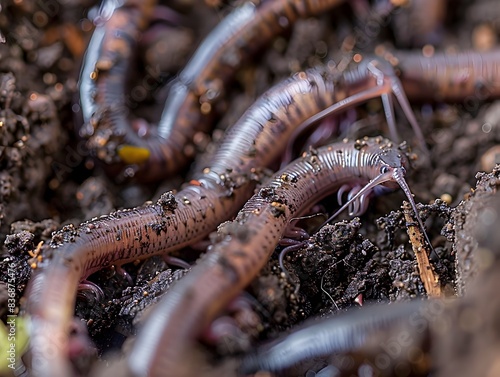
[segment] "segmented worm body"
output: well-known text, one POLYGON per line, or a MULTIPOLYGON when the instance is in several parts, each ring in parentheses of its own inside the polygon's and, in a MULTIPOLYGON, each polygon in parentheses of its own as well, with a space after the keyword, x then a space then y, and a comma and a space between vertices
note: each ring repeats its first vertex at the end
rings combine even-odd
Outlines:
POLYGON ((254 4, 250 2, 243 4, 224 19, 204 41, 173 85, 157 128, 152 127, 142 120, 131 121, 125 99, 125 81, 129 71, 130 57, 135 48, 138 36, 155 2, 150 0, 143 4, 130 1, 116 11, 105 24, 97 30, 88 49, 82 70, 80 89, 81 102, 85 125, 80 131, 80 135, 89 139, 89 147, 96 152, 97 157, 111 166, 111 170, 122 170, 128 165, 127 174, 143 181, 159 180, 183 168, 194 154, 193 139, 196 133, 210 131, 210 120, 214 105, 223 95, 225 83, 231 78, 238 67, 273 38, 288 29, 298 19, 318 14, 339 4, 345 0, 267 0, 254 4))
POLYGON ((151 315, 137 339, 128 361, 129 368, 136 375, 160 376, 166 369, 175 376, 183 375, 182 367, 176 362, 181 354, 188 351, 190 344, 244 287, 250 283, 267 262, 290 221, 319 200, 345 184, 366 184, 367 189, 382 184, 393 187, 399 183, 405 190, 410 200, 411 196, 403 178, 407 161, 405 153, 386 139, 379 137, 351 142, 345 141, 310 151, 279 172, 247 202, 234 221, 219 226, 219 240, 210 247, 208 252, 182 281, 174 286, 151 315))
POLYGON ((487 52, 478 52, 468 51, 456 53, 436 53, 428 57, 422 55, 422 53, 396 51, 392 53, 387 53, 386 58, 397 68, 406 95, 412 100, 458 101, 473 100, 482 101, 488 99, 500 97, 500 48, 487 52))
POLYGON ((365 94, 364 89, 373 86, 376 79, 364 63, 351 71, 340 74, 330 72, 322 68, 299 73, 266 92, 242 117, 229 131, 212 160, 203 170, 194 175, 193 180, 175 195, 170 193, 164 194, 156 204, 118 212, 84 223, 77 227, 67 226, 53 237, 50 247, 44 253, 44 261, 30 283, 27 308, 33 322, 31 342, 33 355, 42 361, 32 365, 40 376, 67 376, 69 366, 65 361, 64 353, 68 326, 74 306, 76 292, 79 281, 97 270, 113 264, 120 264, 157 254, 171 252, 201 239, 234 214, 252 194, 257 168, 265 167, 282 153, 290 136, 296 127, 324 107, 340 102, 339 108, 379 95, 381 90, 387 91, 392 85, 375 86, 377 90, 365 94), (46 355, 48 348, 42 345, 53 343, 53 348, 49 350, 56 355, 46 355), (62 367, 61 371, 53 370, 62 367))
MULTIPOLYGON (((391 91, 397 91, 404 100, 404 93, 395 77, 386 73, 381 83, 369 66, 387 71, 383 61, 366 59, 352 70, 341 73, 331 73, 324 67, 297 74, 265 93, 228 132, 226 137, 212 161, 205 169, 194 176, 194 180, 175 195, 165 194, 157 204, 114 213, 106 217, 85 223, 76 228, 67 227, 55 236, 53 242, 31 284, 28 310, 33 319, 32 348, 41 361, 36 367, 43 371, 44 364, 50 372, 41 375, 66 375, 67 369, 58 374, 53 369, 65 364, 64 349, 66 335, 74 305, 75 293, 79 280, 100 268, 178 249, 204 237, 220 223, 233 215, 253 191, 252 169, 266 166, 279 155, 296 127, 322 110, 334 105, 337 110, 391 91), (43 356, 47 349, 42 345, 53 343, 61 362, 47 363, 52 358, 43 356), (61 287, 60 281, 66 281, 65 287, 61 287)), ((472 92, 478 87, 468 84, 490 78, 489 83, 495 83, 494 78, 498 76, 498 65, 490 62, 497 52, 492 52, 483 59, 483 64, 467 64, 478 54, 464 54, 469 60, 461 59, 455 72, 466 72, 462 95, 472 92), (485 63, 489 68, 483 69, 485 63)), ((420 63, 412 71, 429 78, 442 78, 437 69, 443 66, 428 64, 423 67, 420 63)), ((417 81, 417 86, 407 87, 411 94, 417 96, 421 89, 429 85, 425 80, 417 81)), ((495 95, 499 95, 495 84, 490 91, 495 95)), ((399 65, 404 68, 407 60, 402 58, 399 65)), ((414 116, 408 106, 407 117, 414 116)), ((428 58, 420 58, 419 62, 426 62, 428 58)))
MULTIPOLYGON (((225 18, 204 41, 173 85, 158 127, 152 127, 143 120, 131 120, 125 98, 126 89, 125 84, 130 68, 130 61, 140 32, 146 25, 156 1, 137 2, 130 0, 116 10, 108 21, 96 29, 87 51, 80 80, 80 95, 85 125, 80 130, 80 135, 89 139, 89 146, 100 160, 105 161, 113 175, 119 173, 144 181, 159 180, 182 169, 194 155, 193 139, 198 132, 209 132, 211 115, 218 100, 224 96, 224 87, 239 66, 274 37, 289 28, 297 19, 318 14, 339 4, 345 0, 291 0, 285 1, 269 0, 254 4, 250 2, 242 5, 225 18)), ((427 58, 414 54, 398 54, 405 89, 410 98, 448 100, 462 100, 466 97, 476 95, 492 97, 499 95, 499 86, 498 52, 479 54, 470 52, 448 57, 440 54, 427 58), (489 81, 497 84, 492 90, 489 81)))
MULTIPOLYGON (((391 103, 387 94, 392 93, 397 98, 421 145, 425 151, 424 138, 410 107, 407 98, 418 101, 455 102, 465 101, 465 105, 471 110, 475 110, 481 101, 500 97, 500 48, 487 52, 480 52, 468 51, 457 53, 434 53, 429 56, 425 56, 420 52, 384 51, 379 57, 365 56, 363 61, 376 63, 372 71, 375 76, 379 75, 387 81, 382 85, 372 81, 370 86, 366 86, 354 97, 363 96, 366 100, 372 91, 377 90, 383 101, 389 127, 394 139, 398 137, 391 103), (382 60, 388 63, 391 67, 382 64, 382 60)), ((324 108, 298 127, 299 132, 314 123, 338 110, 341 104, 337 103, 324 108)))
MULTIPOLYGON (((241 61, 256 50, 266 38, 279 32, 275 29, 266 30, 262 39, 257 25, 265 25, 270 22, 267 18, 286 14, 290 22, 307 13, 297 11, 292 18, 284 3, 266 2, 258 6, 248 3, 235 11, 222 22, 200 47, 174 84, 157 131, 141 122, 131 122, 123 98, 125 91, 124 77, 128 68, 128 57, 133 51, 135 37, 132 31, 125 31, 124 27, 135 30, 133 26, 144 23, 144 19, 139 19, 140 12, 123 11, 120 7, 108 22, 105 28, 111 28, 119 20, 125 24, 115 27, 121 30, 118 40, 114 33, 97 30, 87 53, 88 57, 82 71, 81 86, 82 107, 87 126, 80 130, 82 134, 90 137, 99 157, 112 165, 120 160, 119 170, 123 169, 123 163, 141 167, 136 174, 136 178, 147 181, 159 179, 180 169, 192 156, 192 143, 194 135, 200 131, 208 131, 209 115, 214 103, 222 97, 224 84, 232 75, 241 61), (134 23, 127 17, 117 17, 123 13, 127 16, 134 15, 138 18, 134 23), (95 49, 102 44, 102 55, 95 54, 95 49), (95 100, 88 98, 92 93, 96 93, 95 100), (234 46, 247 46, 239 50, 234 46), (234 32, 226 32, 228 27, 234 32)), ((397 68, 405 94, 413 100, 461 101, 469 99, 483 100, 500 96, 500 50, 480 53, 471 51, 454 54, 437 53, 427 57, 418 52, 385 53, 385 58, 397 68)), ((333 5, 335 1, 331 1, 308 11, 312 14, 333 5)), ((402 104, 407 116, 415 127, 416 122, 411 119, 408 105, 402 104)), ((376 87, 375 80, 363 88, 367 91, 376 87)), ((401 84, 396 83, 396 92, 402 92, 401 84)))
POLYGON ((312 359, 327 358, 337 353, 353 351, 365 344, 367 338, 375 332, 383 331, 395 325, 409 322, 414 326, 418 322, 421 329, 426 314, 425 309, 426 302, 418 300, 401 303, 374 305, 346 312, 334 317, 313 322, 277 339, 270 344, 264 345, 244 357, 241 367, 242 374, 248 375, 253 374, 259 371, 281 372, 312 359))

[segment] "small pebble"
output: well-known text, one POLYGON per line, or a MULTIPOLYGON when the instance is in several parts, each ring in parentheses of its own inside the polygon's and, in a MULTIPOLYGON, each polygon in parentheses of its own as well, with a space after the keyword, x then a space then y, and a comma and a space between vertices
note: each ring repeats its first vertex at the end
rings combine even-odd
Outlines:
POLYGON ((500 164, 500 145, 495 145, 486 151, 482 156, 480 160, 480 169, 485 172, 491 172, 495 166, 496 164, 500 164))
POLYGON ((453 198, 450 194, 446 193, 445 193, 441 195, 440 198, 442 201, 449 205, 452 203, 453 199, 453 198))

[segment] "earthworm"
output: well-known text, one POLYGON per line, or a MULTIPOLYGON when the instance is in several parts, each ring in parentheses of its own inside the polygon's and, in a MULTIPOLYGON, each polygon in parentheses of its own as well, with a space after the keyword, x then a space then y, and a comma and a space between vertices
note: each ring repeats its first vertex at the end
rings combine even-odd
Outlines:
MULTIPOLYGON (((126 85, 126 77, 130 72, 130 65, 129 60, 136 46, 140 31, 145 29, 156 4, 156 0, 139 1, 135 0, 127 0, 124 4, 118 7, 110 1, 104 2, 96 21, 97 26, 88 45, 82 65, 79 83, 79 95, 84 124, 79 130, 79 135, 90 139, 88 145, 90 149, 96 151, 96 157, 110 163, 109 148, 120 155, 119 146, 113 138, 125 138, 125 145, 124 154, 128 149, 127 145, 132 145, 141 140, 137 132, 129 132, 124 135, 125 130, 120 128, 120 121, 128 113, 125 101, 126 85), (104 117, 110 125, 106 128, 97 128, 98 124, 103 122, 104 117)), ((150 152, 140 148, 132 148, 132 153, 141 156, 150 152)))
POLYGON ((231 78, 238 67, 273 38, 288 29, 297 19, 319 14, 324 11, 344 2, 344 0, 272 0, 260 2, 256 5, 248 1, 228 15, 206 38, 173 84, 157 128, 149 126, 144 120, 130 121, 124 96, 126 92, 125 84, 132 53, 135 47, 139 32, 143 26, 155 2, 150 0, 143 4, 130 1, 118 9, 103 26, 97 28, 88 47, 80 79, 80 95, 84 125, 79 131, 81 136, 89 139, 89 147, 96 152, 98 158, 109 165, 114 174, 119 171, 142 181, 159 180, 181 170, 194 155, 193 139, 196 133, 209 131, 214 104, 223 96, 224 84, 231 78))
POLYGON ((389 305, 385 304, 369 305, 359 309, 351 310, 334 317, 311 322, 292 332, 279 338, 271 343, 261 346, 244 357, 241 366, 241 372, 245 375, 255 373, 259 371, 280 372, 313 359, 326 358, 337 353, 341 353, 355 350, 364 344, 367 338, 372 334, 379 331, 385 331, 392 326, 410 321, 411 324, 425 325, 423 320, 429 311, 426 307, 426 301, 416 299, 408 302, 400 302, 389 305))
MULTIPOLYGON (((338 110, 387 92, 396 86, 391 76, 387 76, 387 81, 380 87, 367 66, 379 63, 366 60, 351 71, 335 74, 320 68, 297 74, 264 94, 228 133, 211 164, 177 195, 165 194, 157 204, 113 213, 106 217, 85 223, 76 228, 69 226, 54 236, 51 247, 32 281, 28 302, 28 313, 32 315, 34 324, 32 343, 34 352, 40 353, 36 367, 43 371, 43 366, 54 368, 64 365, 65 332, 74 304, 74 295, 78 282, 100 268, 178 249, 203 237, 234 213, 251 193, 253 185, 248 181, 254 167, 266 166, 280 154, 294 127, 334 102, 338 110), (55 342, 54 346, 62 362, 40 362, 49 358, 42 356, 47 349, 41 345, 51 341, 55 342), (55 295, 60 288, 61 279, 67 282, 64 290, 55 295), (171 216, 171 205, 177 206, 177 216, 171 216)), ((399 98, 403 104, 406 99, 400 89, 399 98)), ((410 108, 406 116, 413 116, 410 108)))
MULTIPOLYGON (((349 71, 340 73, 328 71, 327 66, 299 73, 270 89, 257 100, 228 132, 224 140, 208 165, 195 174, 192 181, 176 194, 166 193, 156 203, 133 209, 118 211, 106 216, 86 222, 77 227, 67 226, 54 235, 49 247, 44 248, 43 261, 31 280, 28 292, 27 311, 32 320, 31 351, 38 362, 31 364, 38 376, 68 376, 70 368, 64 355, 67 339, 67 333, 75 301, 75 294, 79 281, 97 270, 113 264, 121 264, 156 254, 171 252, 201 239, 234 214, 252 194, 257 168, 266 167, 282 153, 289 138, 295 127, 323 108, 333 103, 340 109, 391 91, 394 86, 393 76, 388 76, 381 82, 372 74, 377 62, 366 61, 349 71)), ((406 101, 404 95, 400 91, 399 100, 406 101)), ((410 108, 406 116, 413 116, 410 108)))
POLYGON ((176 250, 200 239, 212 230, 223 219, 230 215, 252 192, 253 186, 245 176, 234 174, 218 175, 214 172, 207 172, 204 176, 190 184, 176 195, 165 193, 156 203, 133 209, 118 211, 84 223, 77 227, 68 225, 54 235, 49 246, 43 253, 43 258, 30 282, 26 309, 32 324, 30 343, 32 358, 32 374, 38 376, 72 376, 71 368, 66 359, 68 328, 74 309, 76 291, 80 281, 101 268, 115 264, 127 263, 147 256, 176 250))
MULTIPOLYGON (((257 5, 246 3, 234 11, 220 23, 201 45, 173 85, 157 129, 152 128, 143 120, 130 121, 124 99, 125 87, 125 76, 129 69, 129 57, 134 49, 139 31, 143 28, 155 2, 151 0, 138 6, 132 0, 119 8, 103 26, 97 28, 89 45, 84 62, 80 79, 80 96, 85 126, 79 131, 82 136, 90 138, 90 148, 96 150, 97 157, 111 165, 114 172, 119 171, 143 181, 158 180, 179 170, 192 158, 194 152, 193 141, 195 134, 208 131, 208 122, 215 103, 222 95, 225 82, 229 80, 238 66, 274 36, 283 31, 299 18, 317 14, 338 4, 344 0, 326 0, 316 3, 308 1, 267 1, 257 5)), ((489 78, 498 83, 498 52, 481 54, 469 52, 447 57, 441 54, 427 58, 413 54, 396 54, 403 80, 404 87, 410 97, 422 99, 462 100, 465 96, 484 95, 475 85, 486 86, 489 78)), ((498 84, 489 95, 496 96, 500 90, 498 84)))
MULTIPOLYGON (((393 86, 390 90, 380 94, 383 102, 390 131, 394 138, 398 138, 389 95, 390 91, 397 98, 402 97, 399 101, 414 131, 423 150, 427 150, 423 141, 424 139, 416 120, 413 116, 410 106, 406 102, 406 98, 417 101, 429 101, 460 102, 465 101, 465 106, 472 110, 476 109, 480 101, 500 97, 500 48, 486 52, 479 52, 469 51, 453 53, 433 52, 427 56, 420 52, 388 51, 382 50, 377 57, 369 56, 358 56, 365 61, 374 61, 381 65, 381 59, 393 66, 391 70, 383 65, 374 74, 380 74, 386 78, 392 77, 393 86)), ((339 102, 322 109, 297 127, 291 139, 297 138, 306 128, 339 110, 339 102)), ((367 93, 370 87, 365 87, 367 93)))
POLYGON ((359 140, 352 142, 346 140, 316 150, 312 149, 279 172, 247 202, 234 221, 225 223, 219 227, 217 240, 209 247, 208 251, 185 278, 176 284, 159 304, 138 336, 128 360, 128 366, 134 375, 160 376, 165 371, 177 376, 184 375, 185 367, 176 363, 183 353, 188 351, 190 345, 239 292, 247 286, 264 266, 284 233, 289 221, 318 201, 345 184, 366 184, 352 200, 354 200, 381 183, 389 187, 400 185, 415 208, 415 204, 404 177, 408 161, 405 152, 386 139, 379 137, 359 140))
POLYGON ((472 100, 482 101, 500 96, 500 48, 485 52, 479 52, 469 51, 453 53, 432 53, 425 57, 422 52, 409 52, 397 51, 393 53, 389 52, 383 54, 384 58, 393 64, 401 80, 406 95, 413 100, 459 102, 466 100, 472 100))

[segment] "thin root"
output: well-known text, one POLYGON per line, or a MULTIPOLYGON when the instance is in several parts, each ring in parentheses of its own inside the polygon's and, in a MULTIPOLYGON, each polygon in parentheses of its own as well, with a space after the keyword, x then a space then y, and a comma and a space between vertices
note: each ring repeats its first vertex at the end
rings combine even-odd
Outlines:
POLYGON ((407 222, 407 230, 414 253, 416 257, 420 276, 428 296, 431 297, 441 297, 442 293, 441 286, 439 282, 439 276, 434 271, 429 261, 425 244, 424 237, 419 226, 414 221, 411 215, 412 209, 409 203, 405 201, 403 204, 403 208, 406 224, 407 222))

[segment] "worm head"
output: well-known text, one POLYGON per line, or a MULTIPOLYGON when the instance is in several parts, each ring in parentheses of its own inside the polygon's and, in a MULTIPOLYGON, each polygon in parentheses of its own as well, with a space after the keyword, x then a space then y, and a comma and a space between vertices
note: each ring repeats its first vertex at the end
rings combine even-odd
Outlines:
POLYGON ((361 149, 364 148, 376 148, 380 151, 376 155, 375 159, 370 162, 370 166, 379 171, 372 171, 373 178, 332 216, 326 221, 329 222, 348 206, 352 202, 379 185, 395 188, 399 185, 407 197, 415 214, 420 227, 431 249, 432 245, 425 230, 423 222, 419 216, 413 196, 405 179, 406 169, 409 165, 409 160, 403 144, 399 147, 395 147, 393 143, 386 139, 378 138, 366 139, 356 141, 355 148, 361 149))
POLYGON ((388 187, 395 188, 401 185, 401 180, 403 180, 409 165, 409 161, 405 153, 400 148, 396 148, 389 145, 383 148, 378 156, 378 162, 374 166, 379 166, 379 184, 388 187))
POLYGON ((409 160, 406 153, 400 148, 387 148, 382 151, 379 156, 380 160, 380 170, 379 175, 370 183, 377 181, 381 184, 388 187, 396 187, 399 185, 405 194, 415 214, 418 223, 424 235, 429 246, 433 251, 432 245, 426 232, 423 222, 418 213, 417 207, 410 189, 405 179, 406 169, 409 165, 409 160))

